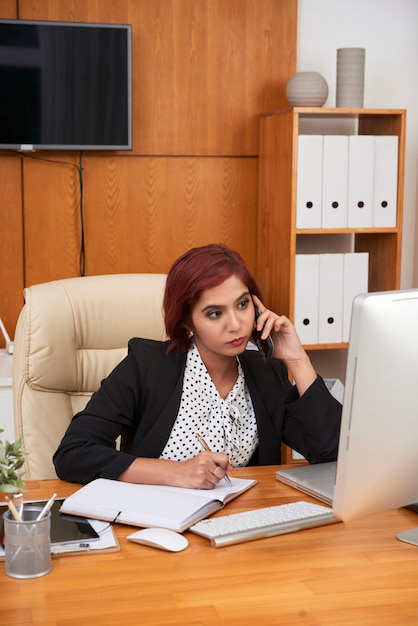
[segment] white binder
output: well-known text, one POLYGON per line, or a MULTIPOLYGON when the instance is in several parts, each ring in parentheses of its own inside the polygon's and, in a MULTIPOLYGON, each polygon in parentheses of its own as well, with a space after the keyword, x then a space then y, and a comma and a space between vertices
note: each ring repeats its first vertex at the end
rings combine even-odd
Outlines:
POLYGON ((321 228, 322 183, 322 153, 323 139, 322 135, 299 135, 298 140, 297 192, 297 205, 296 224, 297 228, 321 228))
POLYGON ((373 227, 395 227, 397 214, 397 193, 398 171, 398 136, 375 136, 374 159, 374 180, 373 227))
POLYGON ((348 181, 348 136, 342 135, 330 135, 324 136, 323 145, 323 176, 322 199, 322 228, 347 228, 348 181))
POLYGON ((295 258, 295 303, 294 324, 297 332, 302 344, 314 344, 318 343, 318 312, 319 290, 319 254, 297 254, 295 258))
POLYGON ((343 254, 338 253, 336 254, 319 254, 319 306, 318 339, 319 343, 338 343, 342 342, 343 308, 343 273, 344 265, 343 254))
POLYGON ((353 228, 368 228, 373 226, 373 199, 374 177, 374 137, 369 135, 355 135, 349 137, 349 181, 348 204, 348 227, 353 228))
POLYGON ((345 343, 349 341, 350 326, 351 322, 352 307, 354 299, 357 295, 368 292, 368 266, 369 256, 367 252, 362 253, 348 253, 344 254, 344 282, 343 305, 343 334, 342 339, 345 343))

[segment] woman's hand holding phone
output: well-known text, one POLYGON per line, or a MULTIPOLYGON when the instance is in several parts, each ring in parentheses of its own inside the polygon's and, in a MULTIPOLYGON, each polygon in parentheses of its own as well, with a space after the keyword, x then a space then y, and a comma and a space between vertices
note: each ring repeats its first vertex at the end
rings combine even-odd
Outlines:
POLYGON ((294 327, 290 320, 285 316, 281 316, 265 308, 260 299, 253 295, 253 299, 254 305, 257 310, 255 323, 257 327, 257 332, 261 332, 263 339, 267 339, 267 334, 273 343, 272 352, 272 356, 282 360, 289 369, 292 374, 300 395, 304 393, 309 386, 313 383, 317 376, 309 358, 301 343, 294 327))

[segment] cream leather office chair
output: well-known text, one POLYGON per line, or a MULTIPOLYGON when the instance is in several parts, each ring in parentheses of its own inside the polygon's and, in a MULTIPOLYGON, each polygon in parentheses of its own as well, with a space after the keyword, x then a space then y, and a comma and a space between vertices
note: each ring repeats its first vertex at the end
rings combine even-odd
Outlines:
POLYGON ((100 382, 127 355, 127 341, 134 336, 162 340, 166 338, 162 312, 162 300, 166 277, 162 274, 119 274, 64 279, 36 285, 24 290, 25 303, 18 320, 14 342, 13 375, 14 416, 16 435, 23 434, 25 448, 29 453, 26 459, 24 480, 56 478, 52 457, 73 415, 84 407, 92 393, 100 386, 100 382))

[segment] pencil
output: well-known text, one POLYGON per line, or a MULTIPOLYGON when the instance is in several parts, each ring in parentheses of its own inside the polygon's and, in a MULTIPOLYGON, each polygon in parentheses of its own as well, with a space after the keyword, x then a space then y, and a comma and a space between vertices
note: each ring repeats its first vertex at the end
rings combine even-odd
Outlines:
POLYGON ((40 521, 48 511, 49 511, 53 504, 57 495, 55 492, 48 501, 38 516, 36 520, 36 521, 40 521))
POLYGON ((13 500, 6 496, 5 498, 7 502, 8 507, 11 512, 13 517, 17 522, 21 522, 23 521, 17 510, 13 501, 13 500))
MULTIPOLYGON (((195 435, 201 445, 203 449, 203 450, 208 451, 210 452, 211 450, 207 443, 199 433, 196 433, 195 435)), ((229 485, 232 486, 232 483, 227 473, 225 473, 224 478, 229 485)))

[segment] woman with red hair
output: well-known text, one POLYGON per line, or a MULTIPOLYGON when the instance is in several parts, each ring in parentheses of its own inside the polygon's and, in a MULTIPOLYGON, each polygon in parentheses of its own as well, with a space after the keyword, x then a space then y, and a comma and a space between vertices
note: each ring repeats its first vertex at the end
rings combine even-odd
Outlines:
POLYGON ((265 307, 257 281, 239 254, 222 244, 211 244, 190 250, 176 260, 168 273, 163 304, 168 341, 164 342, 138 338, 131 339, 127 356, 102 383, 83 411, 75 415, 53 459, 58 477, 83 484, 100 477, 131 482, 211 489, 235 466, 279 464, 281 443, 286 443, 313 463, 336 460, 342 407, 329 393, 321 377, 316 373, 290 321, 265 307), (270 335, 272 342, 272 359, 265 359, 252 344, 255 329, 264 341, 270 335), (210 450, 202 451, 196 433, 200 433, 210 450), (121 436, 120 450, 116 450, 115 441, 121 436), (289 371, 294 383, 289 382, 289 371))

